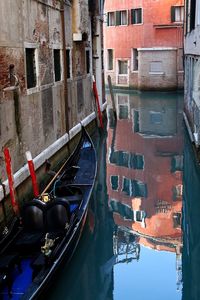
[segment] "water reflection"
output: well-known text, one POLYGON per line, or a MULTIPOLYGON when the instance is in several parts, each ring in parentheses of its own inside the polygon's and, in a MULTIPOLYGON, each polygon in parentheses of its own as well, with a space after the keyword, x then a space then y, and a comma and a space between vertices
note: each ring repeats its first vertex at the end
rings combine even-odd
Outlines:
MULTIPOLYGON (((138 244, 135 248, 137 260, 139 261, 142 251, 146 253, 143 247, 168 253, 175 253, 176 257, 176 265, 173 267, 177 277, 177 287, 168 286, 171 299, 179 299, 180 295, 177 296, 176 291, 181 289, 181 271, 182 234, 181 230, 182 212, 182 192, 183 146, 181 126, 182 122, 182 97, 171 93, 144 93, 135 95, 125 94, 116 94, 116 103, 117 121, 115 120, 112 108, 108 106, 108 114, 109 118, 108 127, 108 134, 107 183, 109 202, 109 206, 113 213, 114 222, 120 229, 135 235, 134 242, 138 244), (142 246, 142 250, 140 254, 140 246, 142 246), (174 294, 172 290, 174 287, 174 294)), ((154 269, 161 263, 166 267, 164 260, 160 262, 159 255, 156 257, 151 253, 145 255, 151 259, 155 259, 154 269)), ((142 294, 145 300, 149 292, 151 295, 149 299, 158 299, 158 294, 153 295, 153 285, 151 288, 146 286, 146 293, 142 294)), ((153 270, 148 268, 148 263, 143 270, 151 276, 153 270)), ((160 292, 162 294, 166 293, 168 279, 160 292)), ((138 284, 145 289, 143 280, 137 280, 138 284)), ((168 270, 168 277, 173 277, 173 270, 168 270)), ((157 278, 163 275, 161 270, 154 276, 157 278)), ((127 299, 131 299, 131 288, 130 293, 127 299)), ((169 299, 169 295, 166 295, 166 299, 169 299)), ((165 299, 164 294, 161 299, 165 299)))
MULTIPOLYGON (((181 288, 182 263, 181 265, 182 247, 181 229, 182 215, 182 173, 183 161, 182 152, 183 144, 181 132, 182 122, 182 95, 170 93, 143 93, 139 94, 116 94, 117 121, 115 120, 112 108, 108 106, 108 127, 105 136, 97 134, 94 138, 98 154, 98 178, 93 195, 88 216, 88 221, 78 248, 70 264, 65 267, 46 296, 48 300, 58 299, 77 300, 127 300, 131 299, 146 300, 174 300, 181 299, 181 293, 176 291, 181 288)), ((185 257, 185 264, 188 264, 189 257, 185 257)), ((191 300, 187 297, 183 300, 191 300)), ((184 273, 185 278, 189 275, 184 273)))

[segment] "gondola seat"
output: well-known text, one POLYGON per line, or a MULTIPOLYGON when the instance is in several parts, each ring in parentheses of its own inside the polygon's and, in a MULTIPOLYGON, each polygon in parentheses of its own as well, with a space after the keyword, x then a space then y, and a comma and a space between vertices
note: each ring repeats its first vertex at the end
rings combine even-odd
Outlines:
POLYGON ((22 221, 23 229, 18 238, 15 244, 16 249, 20 251, 20 252, 35 251, 40 248, 41 244, 41 241, 45 233, 45 205, 42 201, 35 199, 34 200, 24 205, 22 215, 22 221))
POLYGON ((69 223, 70 219, 70 214, 69 203, 63 199, 57 198, 57 199, 49 203, 46 212, 46 232, 50 233, 50 235, 58 236, 62 235, 65 231, 66 228, 69 223))
POLYGON ((61 198, 66 201, 70 204, 70 211, 71 213, 77 208, 80 203, 82 199, 82 193, 81 189, 75 186, 65 185, 59 183, 61 182, 59 182, 55 185, 54 190, 54 196, 61 198))

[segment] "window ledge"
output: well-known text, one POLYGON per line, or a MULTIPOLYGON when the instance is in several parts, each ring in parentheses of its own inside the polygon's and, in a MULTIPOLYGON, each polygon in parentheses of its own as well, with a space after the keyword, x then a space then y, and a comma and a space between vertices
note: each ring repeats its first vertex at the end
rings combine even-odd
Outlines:
POLYGON ((150 75, 164 75, 164 72, 149 72, 150 75))

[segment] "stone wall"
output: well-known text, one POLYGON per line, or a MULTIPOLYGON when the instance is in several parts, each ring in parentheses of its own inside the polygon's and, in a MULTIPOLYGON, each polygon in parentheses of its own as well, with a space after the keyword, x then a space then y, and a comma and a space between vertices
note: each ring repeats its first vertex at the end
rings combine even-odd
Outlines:
POLYGON ((30 149, 33 157, 36 156, 60 137, 65 134, 68 120, 70 129, 94 111, 92 88, 92 49, 91 18, 88 11, 88 1, 65 1, 64 9, 65 21, 65 32, 66 48, 69 52, 69 59, 66 64, 70 74, 65 87, 64 80, 65 71, 64 64, 63 37, 61 13, 62 13, 61 1, 49 0, 25 0, 9 0, 0 2, 1 25, 0 40, 0 62, 1 66, 0 75, 0 178, 5 180, 6 176, 3 152, 3 147, 9 147, 11 154, 14 173, 26 163, 25 152, 30 149), (30 88, 27 85, 26 49, 33 49, 35 57, 34 57, 36 80, 36 85, 30 88), (60 50, 60 80, 55 80, 54 50, 60 50), (81 41, 75 41, 72 34, 76 33, 73 25, 78 22, 73 18, 78 8, 80 15, 77 28, 82 32, 81 41), (86 47, 90 52, 90 72, 86 72, 86 47), (65 94, 65 88, 67 92, 67 98, 65 94))

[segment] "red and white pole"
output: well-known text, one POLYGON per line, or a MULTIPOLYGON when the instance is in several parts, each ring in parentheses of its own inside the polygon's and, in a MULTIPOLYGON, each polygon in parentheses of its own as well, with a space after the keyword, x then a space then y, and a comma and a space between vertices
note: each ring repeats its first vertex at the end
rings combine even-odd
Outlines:
POLYGON ((29 170, 31 177, 33 189, 34 196, 37 197, 38 197, 39 193, 38 184, 37 185, 37 180, 35 172, 34 164, 32 158, 31 152, 29 151, 26 152, 26 157, 28 164, 29 170))
POLYGON ((17 216, 19 213, 19 208, 18 204, 16 200, 16 194, 14 186, 14 182, 12 170, 11 161, 10 153, 8 148, 4 148, 4 154, 6 166, 6 170, 8 178, 8 181, 10 193, 11 203, 14 211, 17 216))
POLYGON ((98 94, 97 89, 95 78, 96 77, 92 76, 93 84, 93 91, 95 98, 97 106, 98 113, 98 117, 100 125, 100 126, 103 130, 103 128, 102 113, 100 107, 98 94))

